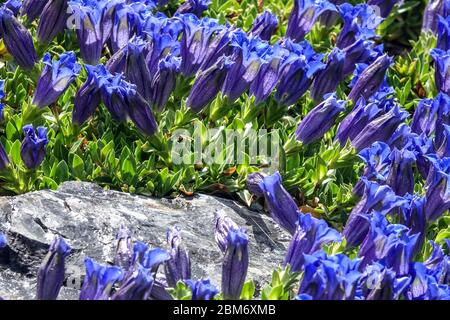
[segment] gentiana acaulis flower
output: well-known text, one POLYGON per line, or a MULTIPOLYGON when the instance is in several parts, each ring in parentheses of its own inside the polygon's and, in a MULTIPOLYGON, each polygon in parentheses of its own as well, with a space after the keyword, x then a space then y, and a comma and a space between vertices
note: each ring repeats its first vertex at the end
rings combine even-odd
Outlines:
POLYGON ((427 223, 424 208, 425 203, 426 199, 418 195, 406 195, 405 198, 408 202, 403 205, 400 208, 399 222, 409 228, 411 234, 419 234, 416 245, 415 252, 420 252, 422 248, 426 235, 427 223))
POLYGON ((433 57, 435 64, 435 83, 438 90, 439 91, 446 94, 450 94, 450 50, 446 51, 439 49, 432 49, 429 54, 433 57))
POLYGON ((128 274, 123 281, 120 287, 111 297, 112 300, 147 300, 150 296, 153 286, 154 282, 154 278, 150 269, 144 268, 142 265, 138 264, 134 267, 133 271, 128 274))
POLYGON ((291 240, 284 261, 284 265, 289 264, 292 272, 300 272, 303 266, 304 260, 304 254, 312 254, 320 249, 325 245, 332 242, 340 242, 342 238, 339 232, 334 229, 330 228, 324 220, 315 218, 309 214, 300 214, 296 231, 291 240))
POLYGON ((430 274, 428 268, 421 262, 415 262, 412 267, 412 276, 411 283, 405 295, 406 300, 450 300, 450 295, 447 288, 441 286, 433 275, 430 274))
POLYGON ((300 212, 295 202, 291 196, 283 186, 281 175, 277 172, 271 175, 266 176, 260 184, 260 187, 263 192, 269 211, 273 219, 282 227, 287 230, 290 234, 294 234, 297 228, 298 216, 300 212))
POLYGON ((169 55, 159 61, 157 70, 153 77, 151 85, 151 105, 156 107, 158 110, 162 110, 166 104, 172 91, 175 89, 176 81, 180 66, 180 58, 172 55, 169 55))
POLYGON ((179 6, 175 14, 183 14, 190 13, 195 15, 199 18, 201 16, 203 12, 207 10, 209 5, 211 2, 211 0, 185 0, 184 3, 179 6))
POLYGON ((166 261, 165 266, 164 264, 166 279, 169 287, 176 287, 177 282, 181 280, 186 280, 191 278, 191 263, 190 258, 188 252, 183 245, 182 242, 179 229, 175 227, 167 231, 167 241, 170 245, 169 256, 170 254, 170 259, 166 261))
POLYGON ((45 157, 46 153, 46 145, 48 144, 47 133, 47 129, 44 127, 37 127, 37 134, 32 124, 28 124, 23 127, 23 131, 25 135, 24 139, 21 146, 20 153, 22 160, 28 169, 35 169, 41 164, 45 157))
POLYGON ((216 210, 214 218, 215 228, 215 240, 218 245, 221 252, 225 254, 227 247, 227 241, 228 233, 232 230, 239 228, 237 224, 226 214, 224 210, 216 210))
POLYGON ((444 136, 440 145, 441 146, 436 146, 436 155, 440 158, 450 157, 450 126, 445 124, 443 124, 444 129, 443 136, 444 136))
POLYGON ((438 117, 438 113, 440 106, 435 100, 431 99, 422 99, 418 104, 414 112, 411 124, 411 130, 419 135, 423 133, 428 137, 435 132, 436 126, 436 121, 438 117))
POLYGON ((434 221, 450 208, 450 158, 436 159, 429 157, 430 162, 431 164, 425 185, 426 195, 426 200, 424 208, 425 214, 427 218, 427 221, 434 221))
MULTIPOLYGON (((337 22, 340 17, 340 13, 337 10, 335 11, 330 10, 325 12, 320 15, 319 20, 320 24, 326 27, 326 28, 330 28, 334 26, 337 22)), ((341 4, 345 3, 345 0, 330 0, 329 2, 336 6, 336 7, 341 4)))
POLYGON ((76 62, 76 57, 73 51, 59 55, 59 60, 52 61, 51 57, 49 53, 45 53, 43 60, 44 67, 38 80, 33 99, 33 104, 41 108, 48 106, 57 101, 58 99, 75 79, 78 75, 82 67, 76 62))
POLYGON ((247 273, 249 261, 248 250, 248 237, 244 230, 240 229, 233 229, 229 231, 226 240, 227 244, 222 267, 222 290, 223 298, 227 300, 236 300, 240 298, 241 293, 247 273))
POLYGON ((382 51, 382 45, 374 47, 374 42, 369 40, 359 39, 358 40, 346 47, 342 49, 345 55, 343 71, 343 76, 345 77, 353 73, 355 69, 358 64, 369 64, 378 58, 382 53, 379 51, 382 51))
POLYGON ((263 40, 269 41, 276 30, 278 26, 278 18, 271 12, 267 10, 257 16, 253 22, 251 29, 250 28, 249 34, 253 36, 257 36, 263 40))
POLYGON ((98 263, 91 258, 87 257, 84 262, 86 271, 86 275, 80 292, 79 300, 108 300, 114 286, 122 281, 124 276, 120 267, 114 266, 106 266, 98 263))
POLYGON ((38 17, 40 16, 44 8, 48 1, 49 0, 24 0, 22 4, 21 11, 21 15, 26 15, 27 21, 29 23, 33 21, 38 17))
POLYGON ((215 296, 219 293, 219 290, 211 283, 209 279, 203 279, 198 281, 188 280, 184 282, 189 286, 189 287, 192 291, 192 294, 191 299, 194 300, 213 300, 215 296))
POLYGON ((116 7, 112 21, 110 43, 111 52, 116 53, 123 48, 127 46, 131 39, 136 35, 140 33, 142 28, 141 23, 139 16, 133 9, 130 5, 124 3, 116 7))
POLYGON ((443 17, 439 16, 438 19, 438 26, 437 39, 436 48, 440 49, 445 51, 450 50, 450 17, 443 17))
POLYGON ((325 68, 321 70, 317 73, 311 89, 311 97, 316 101, 322 101, 325 94, 333 93, 344 77, 343 71, 345 63, 345 52, 336 47, 328 56, 327 61, 325 68))
POLYGON ((396 3, 400 2, 400 0, 368 0, 367 3, 369 5, 373 8, 374 8, 376 12, 380 17, 385 18, 389 15, 396 3))
POLYGON ((356 246, 362 243, 368 232, 370 227, 369 217, 371 212, 375 210, 383 214, 387 214, 393 210, 402 206, 407 202, 404 198, 396 195, 389 186, 379 184, 372 181, 367 181, 364 177, 365 188, 363 196, 360 200, 354 207, 350 214, 344 229, 343 232, 348 247, 356 246))
POLYGON ((4 248, 6 247, 8 243, 7 242, 6 236, 1 232, 0 233, 0 249, 4 248))
POLYGON ((32 69, 37 61, 36 51, 35 50, 32 37, 29 31, 17 20, 12 11, 3 6, 0 9, 0 35, 7 50, 14 58, 18 65, 25 69, 32 69))
POLYGON ((37 279, 37 299, 40 300, 57 300, 56 299, 63 284, 65 273, 65 259, 69 254, 71 250, 70 246, 66 243, 62 237, 59 236, 55 238, 50 246, 49 251, 38 270, 37 279))
POLYGON ((4 6, 13 12, 13 13, 16 17, 19 13, 22 6, 22 0, 7 0, 4 2, 4 6))
POLYGON ((334 94, 330 94, 324 98, 326 99, 310 111, 300 123, 296 130, 296 139, 306 145, 311 143, 323 137, 323 136, 334 124, 337 118, 341 112, 345 111, 345 106, 346 102, 342 100, 337 100, 334 94))
POLYGON ((215 64, 209 68, 200 72, 197 77, 192 87, 186 103, 188 107, 192 109, 195 112, 199 112, 210 102, 214 99, 219 92, 224 82, 227 72, 231 66, 231 62, 228 57, 222 56, 215 64))
POLYGON ((8 156, 4 148, 2 143, 0 141, 0 170, 2 170, 6 168, 9 165, 10 161, 8 156))
POLYGON ((315 23, 320 17, 324 13, 332 11, 337 11, 335 5, 330 2, 326 0, 294 0, 294 4, 291 13, 289 17, 287 29, 286 33, 286 37, 288 37, 295 41, 303 40, 305 35, 311 30, 315 23))
POLYGON ((411 194, 414 192, 414 183, 415 185, 413 170, 413 165, 415 164, 416 160, 414 153, 406 149, 399 150, 396 148, 394 148, 391 153, 390 157, 390 165, 389 172, 386 178, 386 184, 390 186, 394 192, 398 195, 403 196, 408 193, 411 194))
POLYGON ((114 264, 122 268, 123 270, 128 271, 132 264, 133 249, 131 235, 130 231, 122 225, 118 231, 116 237, 117 244, 115 252, 114 264))
POLYGON ((126 63, 125 70, 125 77, 127 81, 135 85, 139 94, 147 101, 151 99, 151 76, 149 70, 145 67, 146 65, 145 56, 146 58, 146 45, 143 39, 135 37, 130 42, 127 47, 126 63))
POLYGON ((69 16, 68 12, 68 0, 48 0, 48 1, 40 15, 37 32, 37 37, 40 42, 44 44, 48 44, 58 35, 63 32, 66 28, 69 16))
POLYGON ((260 197, 264 196, 264 192, 260 185, 263 181, 263 180, 266 176, 266 174, 259 172, 255 172, 247 175, 246 185, 248 190, 254 195, 258 197, 260 197))
POLYGON ((392 63, 393 59, 385 54, 385 55, 379 57, 362 72, 359 76, 357 80, 354 84, 351 91, 348 96, 349 99, 355 101, 362 97, 366 99, 370 98, 380 87, 385 78, 385 73, 392 63))
POLYGON ((435 34, 438 30, 438 22, 439 16, 445 17, 449 16, 450 12, 450 5, 447 0, 430 0, 427 5, 425 9, 423 14, 422 31, 425 32, 431 32, 435 34))
POLYGON ((128 96, 137 94, 135 85, 131 84, 124 80, 121 74, 112 75, 107 72, 106 76, 99 78, 99 84, 102 100, 114 120, 121 122, 125 122, 127 118, 128 104, 128 96))

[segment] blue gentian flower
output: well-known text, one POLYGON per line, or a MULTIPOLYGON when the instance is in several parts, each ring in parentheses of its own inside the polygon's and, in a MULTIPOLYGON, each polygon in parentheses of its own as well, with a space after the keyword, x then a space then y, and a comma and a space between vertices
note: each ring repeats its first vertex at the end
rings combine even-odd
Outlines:
POLYGON ((175 14, 183 14, 190 13, 195 15, 199 18, 201 16, 203 12, 207 10, 209 5, 211 2, 211 0, 185 0, 185 2, 181 5, 180 5, 175 14))
POLYGON ((149 71, 146 67, 146 43, 140 38, 135 37, 131 41, 127 47, 127 53, 125 71, 125 76, 128 81, 136 86, 139 94, 148 102, 151 98, 151 82, 152 78, 149 71))
POLYGON ((300 214, 298 220, 298 225, 295 233, 293 236, 289 245, 287 253, 284 260, 284 265, 290 264, 292 272, 300 272, 303 266, 305 254, 312 254, 320 249, 325 245, 331 242, 340 242, 342 238, 339 232, 334 229, 330 228, 324 220, 315 218, 308 214, 300 214))
POLYGON ((416 162, 416 158, 413 152, 406 149, 399 150, 396 148, 394 148, 391 153, 389 158, 390 160, 390 165, 389 172, 386 178, 386 184, 390 186, 394 192, 398 195, 403 196, 408 193, 411 194, 414 192, 414 182, 413 166, 416 162))
POLYGON ((227 238, 230 231, 239 229, 238 225, 228 216, 227 216, 223 210, 219 210, 215 212, 215 219, 214 217, 215 225, 215 239, 222 253, 225 254, 228 245, 227 238))
POLYGON ((299 41, 303 40, 305 35, 311 30, 315 23, 320 17, 324 13, 332 11, 337 11, 335 5, 330 2, 326 0, 294 0, 294 4, 293 8, 289 17, 287 29, 286 33, 286 37, 288 37, 295 41, 299 41))
POLYGON ((37 37, 40 42, 44 44, 49 44, 54 38, 65 30, 69 16, 68 11, 68 0, 48 0, 48 1, 40 15, 37 32, 37 37))
POLYGON ((378 58, 371 64, 359 75, 357 80, 352 87, 352 89, 348 96, 349 100, 357 101, 361 97, 367 99, 371 97, 374 93, 378 91, 383 82, 385 78, 385 73, 392 63, 393 59, 385 54, 378 58))
POLYGON ((0 36, 2 39, 4 44, 8 51, 14 58, 18 65, 25 69, 32 69, 37 61, 37 57, 30 32, 17 20, 12 11, 4 6, 0 7, 0 36))
POLYGON ((362 243, 368 232, 370 227, 369 216, 371 212, 375 210, 383 214, 387 214, 396 208, 400 207, 406 203, 406 200, 402 197, 396 195, 389 186, 379 184, 375 182, 366 180, 364 177, 365 188, 363 196, 353 209, 350 214, 342 234, 346 237, 348 247, 356 246, 362 243))
POLYGON ((375 211, 372 215, 367 217, 370 221, 370 228, 364 240, 361 244, 358 256, 362 258, 362 265, 364 266, 373 262, 380 262, 385 266, 392 269, 400 276, 409 274, 409 268, 415 253, 417 241, 419 236, 418 234, 410 234, 410 230, 406 226, 399 224, 390 224, 386 218, 382 213, 375 211))
MULTIPOLYGON (((340 13, 336 10, 337 11, 329 11, 325 12, 320 15, 319 20, 320 24, 326 27, 326 28, 330 28, 334 26, 340 17, 340 13)), ((345 0, 330 0, 329 2, 335 5, 336 6, 345 3, 345 0)))
POLYGON ((233 229, 229 231, 226 240, 227 244, 222 267, 222 290, 223 298, 227 300, 238 300, 240 297, 247 273, 249 261, 248 250, 248 237, 243 229, 233 229))
POLYGON ((450 50, 450 17, 443 17, 439 16, 438 19, 438 27, 437 40, 436 47, 444 51, 450 50))
POLYGON ((424 264, 420 262, 416 262, 413 266, 411 274, 413 279, 411 283, 405 296, 409 300, 449 300, 450 296, 448 286, 443 285, 439 285, 436 279, 433 275, 430 275, 428 270, 424 264))
POLYGON ((428 175, 429 171, 430 163, 429 158, 435 153, 432 139, 428 138, 423 132, 421 135, 415 136, 411 138, 409 143, 407 147, 413 151, 416 155, 417 163, 416 161, 417 168, 422 177, 422 178, 426 179, 428 175))
POLYGON ((127 96, 136 95, 136 86, 131 84, 124 80, 122 74, 117 74, 114 76, 110 74, 106 74, 104 77, 100 76, 98 80, 101 94, 102 100, 110 113, 113 119, 117 121, 122 122, 126 121, 127 117, 128 107, 129 109, 127 96))
POLYGON ((343 71, 343 76, 345 77, 353 73, 357 64, 364 64, 368 65, 381 55, 378 51, 379 47, 374 47, 374 42, 369 40, 359 39, 343 49, 345 56, 343 71))
POLYGON ((438 117, 439 105, 436 100, 430 99, 422 99, 419 103, 416 108, 412 119, 411 126, 412 131, 420 135, 420 134, 424 133, 429 138, 433 132, 434 133, 436 126, 436 121, 438 117))
POLYGON ((436 154, 439 158, 450 157, 450 126, 445 124, 442 124, 444 129, 442 142, 439 147, 438 145, 437 147, 436 154))
POLYGON ((358 152, 359 151, 371 145, 376 141, 387 141, 389 138, 402 122, 408 117, 408 113, 402 109, 396 103, 393 108, 386 113, 381 115, 374 119, 366 125, 365 129, 355 137, 352 144, 358 152))
POLYGON ((373 263, 373 264, 366 266, 360 281, 365 299, 368 300, 398 300, 404 293, 410 283, 411 280, 409 276, 402 277, 398 277, 395 271, 377 262, 373 263))
POLYGON ((112 295, 111 300, 147 300, 150 296, 153 286, 154 282, 154 278, 150 269, 145 268, 139 264, 137 264, 132 272, 129 272, 127 276, 124 279, 119 289, 112 295))
POLYGON ((418 234, 418 240, 417 240, 415 252, 420 252, 422 248, 426 234, 426 230, 427 224, 424 208, 425 203, 426 199, 417 195, 406 195, 405 198, 408 201, 404 205, 400 207, 400 217, 399 222, 409 228, 411 234, 418 234))
POLYGON ((151 85, 151 90, 152 94, 151 105, 155 106, 158 110, 162 110, 166 104, 169 98, 170 93, 174 90, 176 84, 176 80, 180 67, 181 59, 172 55, 168 55, 163 59, 160 60, 157 70, 153 77, 151 85))
POLYGON ((337 7, 344 21, 342 29, 337 39, 336 46, 340 48, 345 48, 351 45, 360 39, 367 40, 374 38, 376 35, 375 30, 382 21, 383 19, 377 15, 374 9, 369 5, 364 3, 353 6, 349 3, 345 3, 337 7))
POLYGON ((84 259, 86 274, 80 293, 79 300, 108 300, 114 285, 120 283, 124 276, 121 268, 114 266, 106 266, 99 264, 92 259, 88 257, 84 259))
POLYGON ((6 236, 2 233, 0 231, 0 249, 5 248, 7 245, 7 241, 6 236))
POLYGON ((150 249, 145 252, 142 258, 141 265, 145 268, 150 270, 154 273, 156 273, 160 265, 164 264, 165 262, 169 261, 170 257, 170 256, 166 250, 159 248, 152 248, 154 249, 150 249))
POLYGON ((311 255, 305 255, 304 272, 300 284, 298 294, 302 296, 308 295, 314 300, 354 300, 357 287, 361 274, 358 270, 359 266, 359 260, 352 260, 343 254, 339 254, 332 256, 327 256, 324 251, 319 251, 311 255))
POLYGON ((430 54, 433 58, 435 62, 435 81, 437 89, 441 92, 446 94, 450 94, 450 51, 446 51, 439 49, 431 49, 430 54))
POLYGON ((334 48, 332 52, 328 56, 327 60, 326 67, 318 72, 316 76, 313 84, 311 90, 311 97, 316 101, 322 101, 325 94, 331 93, 335 92, 336 88, 344 78, 344 75, 343 71, 345 63, 345 52, 338 48, 334 48))
POLYGON ((114 264, 126 271, 128 271, 132 265, 133 247, 130 231, 122 225, 118 231, 116 237, 117 244, 115 252, 114 260, 114 264))
POLYGON ((246 185, 248 190, 254 195, 258 197, 260 197, 264 196, 264 192, 263 189, 261 189, 260 185, 266 175, 263 173, 259 172, 255 172, 247 175, 246 185))
POLYGON ((0 142, 0 170, 2 170, 6 168, 9 165, 10 161, 8 156, 2 144, 0 142))
POLYGON ((330 94, 324 98, 326 99, 310 111, 301 122, 297 128, 295 133, 296 135, 296 139, 306 145, 311 143, 323 137, 323 136, 335 123, 336 119, 341 112, 345 111, 345 106, 346 102, 342 100, 337 100, 335 94, 330 94))
POLYGON ((295 202, 282 184, 282 179, 280 174, 277 172, 271 175, 266 176, 260 184, 261 191, 263 190, 265 199, 271 215, 274 220, 282 227, 288 231, 292 235, 294 234, 297 228, 298 216, 300 212, 295 202))
POLYGON ((218 289, 211 283, 209 279, 205 279, 203 280, 195 281, 191 280, 187 280, 186 283, 191 289, 192 290, 192 294, 191 299, 196 301, 197 300, 213 300, 215 296, 219 293, 218 289))
MULTIPOLYGON (((435 242, 430 240, 430 243, 433 249, 431 254, 424 263, 425 266, 428 270, 429 274, 433 275, 436 279, 439 284, 450 285, 450 255, 444 253, 442 247, 438 246, 435 242)), ((448 244, 450 240, 447 239, 448 244)))
POLYGON ((430 0, 427 5, 425 9, 423 14, 422 31, 424 32, 428 32, 430 31, 435 34, 438 32, 438 22, 439 16, 446 17, 450 15, 450 3, 446 0, 430 0))
POLYGON ((57 100, 65 91, 78 75, 82 67, 76 62, 76 55, 72 52, 68 52, 60 55, 59 60, 52 61, 49 53, 46 53, 43 59, 44 67, 38 80, 33 99, 33 104, 41 108, 49 105, 57 101, 57 100))
POLYGON ((313 79, 318 73, 319 71, 324 69, 327 66, 321 62, 323 55, 316 53, 307 41, 303 41, 297 44, 293 43, 289 46, 293 49, 290 54, 282 63, 280 67, 279 78, 279 82, 277 87, 277 91, 275 95, 276 100, 285 105, 289 105, 293 104, 308 90, 312 83, 313 79))
POLYGON ((167 241, 171 247, 169 252, 170 258, 165 264, 165 273, 167 282, 170 287, 176 287, 177 282, 181 280, 185 280, 190 279, 191 275, 191 263, 190 258, 188 252, 184 247, 181 242, 180 230, 177 228, 172 228, 167 231, 167 241))
POLYGON ((45 157, 46 152, 45 148, 48 143, 47 134, 47 129, 43 127, 37 127, 37 135, 32 124, 28 124, 23 127, 23 131, 25 135, 25 137, 22 143, 20 152, 22 160, 27 168, 31 169, 35 169, 41 164, 45 157))
POLYGON ((270 41, 271 37, 275 32, 278 26, 278 18, 271 12, 267 10, 257 16, 253 22, 252 26, 249 32, 249 34, 253 36, 257 36, 263 40, 270 41))
POLYGON ((42 14, 44 8, 48 1, 49 0, 24 0, 21 7, 21 15, 26 15, 27 19, 27 22, 30 23, 33 21, 42 14))
POLYGON ((72 113, 72 122, 80 126, 93 114, 99 105, 101 101, 101 94, 99 81, 101 76, 107 76, 107 71, 103 65, 98 65, 94 67, 89 65, 85 65, 86 72, 88 77, 84 84, 80 88, 75 96, 73 112, 72 113))
POLYGON ((391 147, 393 148, 402 149, 410 142, 412 138, 416 136, 416 134, 411 131, 411 127, 407 124, 405 123, 401 123, 394 132, 391 137, 387 140, 387 144, 391 147))
POLYGON ((110 42, 111 51, 114 53, 127 46, 130 40, 136 35, 141 33, 143 27, 142 22, 139 16, 135 11, 132 6, 125 4, 116 7, 115 13, 112 19, 111 35, 110 42))
POLYGON ((367 3, 369 5, 373 8, 375 9, 376 13, 382 17, 382 18, 386 18, 389 15, 393 8, 400 0, 368 0, 367 3))
POLYGON ((63 284, 65 272, 65 259, 69 254, 71 250, 70 246, 65 242, 63 238, 59 236, 55 238, 50 246, 49 251, 38 270, 37 279, 37 299, 40 300, 57 300, 56 299, 63 284))
POLYGON ((195 112, 199 112, 209 103, 214 99, 219 92, 224 82, 227 72, 230 68, 232 63, 228 56, 222 56, 215 64, 209 68, 200 72, 197 77, 192 87, 186 103, 188 107, 192 109, 195 112))
POLYGON ((16 16, 18 15, 22 6, 22 0, 8 0, 4 3, 4 7, 8 8, 16 16))
POLYGON ((450 208, 450 158, 436 159, 429 157, 431 164, 425 185, 426 195, 426 201, 424 210, 428 221, 434 221, 450 208))

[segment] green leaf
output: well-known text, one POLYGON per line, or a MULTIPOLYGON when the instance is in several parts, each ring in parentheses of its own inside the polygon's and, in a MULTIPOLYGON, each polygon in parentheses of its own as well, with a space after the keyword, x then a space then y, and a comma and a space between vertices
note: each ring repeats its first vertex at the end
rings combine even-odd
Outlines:
POLYGON ((69 178, 69 169, 66 162, 63 160, 61 161, 60 161, 56 167, 55 173, 53 177, 52 178, 58 183, 60 183, 68 180, 69 178))

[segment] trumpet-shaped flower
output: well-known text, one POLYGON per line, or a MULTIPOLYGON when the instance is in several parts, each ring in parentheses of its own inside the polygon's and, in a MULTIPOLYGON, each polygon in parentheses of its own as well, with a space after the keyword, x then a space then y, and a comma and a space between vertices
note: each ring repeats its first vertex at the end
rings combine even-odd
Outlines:
POLYGON ((190 258, 188 252, 184 247, 181 242, 180 230, 177 228, 172 228, 167 231, 167 241, 171 247, 169 252, 170 258, 165 264, 165 273, 167 282, 170 287, 176 287, 177 282, 181 280, 185 280, 190 279, 191 275, 191 263, 190 258))
POLYGON ((254 21, 250 31, 249 30, 249 34, 253 36, 257 36, 263 40, 269 41, 276 30, 278 26, 278 20, 276 16, 271 12, 267 10, 257 16, 254 21))
POLYGON ((22 159, 26 167, 30 169, 35 169, 41 164, 45 157, 46 151, 45 147, 48 143, 47 134, 47 129, 43 127, 37 127, 37 135, 32 124, 23 126, 23 130, 25 137, 22 143, 20 153, 22 159))

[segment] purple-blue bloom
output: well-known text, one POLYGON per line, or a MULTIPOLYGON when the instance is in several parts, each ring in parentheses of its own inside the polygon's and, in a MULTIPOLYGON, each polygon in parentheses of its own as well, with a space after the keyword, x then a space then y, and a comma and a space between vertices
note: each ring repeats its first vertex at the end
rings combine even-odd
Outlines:
POLYGON ((438 24, 438 28, 437 39, 436 48, 440 49, 445 51, 450 50, 450 17, 443 17, 439 16, 438 24))
POLYGON ((147 300, 150 296, 153 286, 154 282, 154 278, 151 270, 144 267, 138 263, 127 275, 124 279, 119 289, 111 296, 111 300, 147 300))
POLYGON ((169 287, 176 287, 177 282, 186 280, 191 278, 191 263, 190 258, 188 252, 182 244, 179 228, 174 228, 168 229, 167 234, 167 241, 171 247, 169 252, 170 258, 164 265, 166 278, 169 287))
POLYGON ((129 270, 132 264, 133 249, 133 245, 130 232, 127 228, 122 225, 119 229, 116 236, 117 245, 116 247, 114 259, 114 264, 118 266, 127 272, 129 270))
POLYGON ((426 32, 430 31, 435 34, 438 30, 438 22, 439 16, 445 17, 449 16, 450 12, 450 3, 446 0, 429 0, 429 1, 425 9, 423 14, 422 31, 426 32))
POLYGON ((33 99, 33 104, 41 108, 42 108, 56 102, 78 75, 82 67, 76 62, 76 57, 74 52, 68 52, 60 55, 59 60, 52 61, 50 54, 46 53, 43 59, 44 67, 38 80, 33 99))
POLYGON ((270 11, 267 10, 257 16, 253 22, 252 28, 250 29, 249 34, 252 36, 257 36, 263 40, 270 41, 271 37, 275 32, 278 26, 278 18, 270 11))
POLYGON ((383 18, 385 18, 389 15, 396 3, 400 2, 402 0, 368 0, 367 3, 369 5, 376 10, 376 13, 383 18))
POLYGON ((29 23, 33 21, 38 17, 40 16, 44 8, 48 1, 49 0, 24 0, 21 7, 21 15, 26 15, 27 17, 27 22, 29 23))
POLYGON ((398 195, 403 196, 408 193, 411 194, 414 192, 414 181, 413 166, 416 162, 416 158, 413 152, 406 149, 399 150, 396 148, 394 148, 391 153, 389 158, 390 160, 390 165, 389 172, 386 178, 386 184, 390 186, 394 192, 398 195))
POLYGON ((47 134, 47 129, 39 126, 37 129, 37 135, 32 124, 28 124, 23 127, 23 131, 26 136, 22 142, 20 153, 23 162, 28 169, 35 169, 41 164, 45 157, 46 151, 45 147, 48 143, 47 134))
POLYGON ((439 49, 431 49, 430 54, 433 58, 435 62, 435 81, 437 89, 441 92, 446 94, 450 94, 450 51, 446 51, 439 49))
POLYGON ((8 155, 7 155, 5 150, 2 144, 0 142, 0 170, 2 170, 6 168, 9 165, 10 161, 8 155))
POLYGON ((65 30, 68 20, 69 16, 68 12, 68 0, 48 0, 48 1, 40 15, 37 32, 37 37, 40 42, 44 44, 49 44, 54 38, 65 30))
POLYGON ((219 290, 211 283, 209 279, 204 279, 202 280, 195 281, 191 280, 187 280, 186 283, 190 288, 192 290, 192 294, 191 299, 196 301, 197 300, 213 300, 215 296, 219 293, 219 290))
POLYGON ((315 218, 309 214, 300 214, 298 217, 298 225, 296 231, 291 240, 284 261, 284 265, 289 264, 292 272, 300 272, 303 266, 305 254, 312 254, 321 249, 325 245, 331 242, 340 242, 342 238, 341 234, 334 229, 330 228, 324 220, 315 218))
POLYGON ((430 157, 428 157, 431 163, 427 179, 425 184, 426 196, 426 200, 424 209, 427 220, 431 222, 437 219, 446 211, 450 208, 450 182, 449 184, 450 176, 450 158, 437 159, 430 157))
POLYGON ((209 5, 211 2, 211 0, 185 0, 185 2, 181 5, 180 5, 175 14, 183 14, 190 13, 195 15, 199 18, 201 16, 203 12, 207 10, 209 5))

